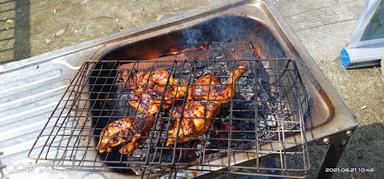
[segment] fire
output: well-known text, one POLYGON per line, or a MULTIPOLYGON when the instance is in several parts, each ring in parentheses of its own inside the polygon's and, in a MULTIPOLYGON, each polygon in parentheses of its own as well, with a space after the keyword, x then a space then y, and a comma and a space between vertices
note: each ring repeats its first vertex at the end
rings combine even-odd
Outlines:
POLYGON ((160 51, 153 50, 149 50, 146 54, 144 58, 145 59, 153 59, 161 57, 176 55, 181 53, 194 52, 192 51, 202 50, 206 50, 211 47, 209 43, 210 42, 204 41, 197 47, 191 47, 180 49, 179 49, 175 47, 171 48, 168 50, 160 52, 160 51))
POLYGON ((145 57, 143 58, 147 59, 151 59, 160 57, 162 55, 157 51, 152 50, 148 52, 147 52, 145 57))
POLYGON ((255 57, 258 58, 263 58, 264 57, 262 53, 262 49, 260 45, 258 44, 256 44, 252 50, 253 52, 255 57))
POLYGON ((203 42, 197 47, 193 47, 185 48, 180 50, 176 48, 173 48, 169 49, 169 52, 167 52, 167 55, 175 55, 180 53, 184 53, 191 52, 199 50, 206 50, 211 47, 210 46, 209 42, 205 41, 203 42))
POLYGON ((179 53, 177 49, 178 48, 172 48, 170 49, 168 54, 171 55, 175 55, 179 53))
POLYGON ((223 123, 222 126, 222 130, 229 131, 230 129, 230 125, 226 123, 223 123))

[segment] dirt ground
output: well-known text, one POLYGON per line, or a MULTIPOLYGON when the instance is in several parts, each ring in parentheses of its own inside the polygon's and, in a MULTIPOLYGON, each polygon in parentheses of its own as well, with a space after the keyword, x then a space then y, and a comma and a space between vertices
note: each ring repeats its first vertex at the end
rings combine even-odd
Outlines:
MULTIPOLYGON (((358 119, 360 126, 353 135, 339 163, 339 167, 351 167, 374 168, 376 172, 368 173, 357 173, 364 178, 382 178, 384 174, 384 81, 379 75, 380 68, 370 68, 351 70, 345 70, 341 67, 338 57, 340 49, 348 42, 357 20, 359 14, 364 4, 364 0, 273 0, 286 18, 290 26, 316 61, 344 101, 358 119)), ((214 0, 159 0, 155 1, 149 0, 121 0, 117 1, 105 0, 62 0, 58 1, 46 0, 0 0, 0 64, 33 56, 74 44, 99 37, 161 19, 212 3, 214 0)), ((321 146, 310 146, 312 166, 309 178, 316 176, 319 165, 323 158, 327 147, 321 146)), ((352 174, 348 173, 336 173, 333 178, 351 178, 352 174)))

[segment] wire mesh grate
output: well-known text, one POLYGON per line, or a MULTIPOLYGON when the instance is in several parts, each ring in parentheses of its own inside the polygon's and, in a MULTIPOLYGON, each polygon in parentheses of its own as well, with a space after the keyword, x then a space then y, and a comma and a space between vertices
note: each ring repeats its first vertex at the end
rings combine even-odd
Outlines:
MULTIPOLYGON (((210 58, 206 59, 181 60, 177 59, 171 61, 153 60, 125 60, 91 61, 84 63, 74 78, 37 139, 30 152, 29 156, 37 160, 51 160, 56 168, 71 168, 97 170, 103 170, 110 169, 114 171, 131 173, 143 176, 190 177, 210 173, 226 173, 248 175, 277 176, 290 176, 299 177, 304 176, 309 167, 308 155, 306 145, 304 121, 303 117, 307 106, 307 94, 294 61, 287 58, 238 60, 210 58), (97 149, 101 131, 109 124, 121 118, 130 116, 139 121, 144 115, 130 104, 134 92, 124 80, 122 76, 120 67, 125 64, 129 66, 127 72, 144 70, 150 73, 157 69, 164 69, 169 73, 165 84, 159 85, 165 89, 172 88, 171 77, 177 81, 176 86, 184 85, 188 93, 198 79, 206 74, 212 74, 223 82, 216 85, 208 84, 209 88, 221 88, 229 83, 230 74, 240 65, 245 65, 247 69, 234 85, 235 93, 228 101, 220 103, 219 112, 209 119, 204 115, 204 126, 206 122, 209 130, 203 134, 189 137, 188 142, 167 145, 167 141, 171 137, 168 132, 179 122, 177 133, 181 131, 182 121, 186 120, 186 107, 190 101, 187 94, 178 99, 174 96, 166 99, 166 90, 162 91, 158 112, 153 114, 154 122, 147 135, 139 137, 143 142, 139 144, 132 154, 121 154, 119 150, 123 145, 114 147, 110 152, 99 153, 97 149), (179 121, 169 112, 179 106, 179 121), (168 107, 163 107, 166 102, 168 107), (213 121, 208 124, 207 120, 213 121)), ((208 91, 208 100, 200 100, 206 102, 210 102, 208 91)), ((204 114, 209 110, 205 105, 204 114)), ((139 103, 145 103, 139 99, 139 103)))

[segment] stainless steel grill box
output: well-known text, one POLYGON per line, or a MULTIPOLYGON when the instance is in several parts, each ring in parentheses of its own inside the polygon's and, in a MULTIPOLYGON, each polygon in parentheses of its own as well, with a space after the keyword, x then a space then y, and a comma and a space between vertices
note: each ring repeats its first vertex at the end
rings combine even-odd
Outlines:
MULTIPOLYGON (((55 130, 56 125, 44 126, 46 122, 60 100, 66 99, 70 96, 62 97, 77 74, 86 68, 91 63, 110 63, 116 60, 148 58, 147 54, 159 53, 167 49, 180 47, 180 41, 189 30, 198 28, 202 29, 216 23, 216 27, 221 27, 219 21, 230 22, 242 22, 243 26, 232 25, 234 33, 245 35, 250 42, 261 41, 262 50, 273 59, 281 58, 294 61, 308 94, 308 105, 304 111, 308 111, 308 116, 305 116, 305 132, 302 137, 286 136, 284 149, 294 149, 301 142, 294 139, 306 138, 307 143, 326 143, 332 144, 330 153, 337 153, 335 159, 340 157, 342 150, 336 149, 340 145, 348 141, 351 133, 358 126, 355 118, 347 108, 304 47, 294 34, 289 29, 284 20, 272 2, 259 0, 240 0, 232 2, 221 2, 156 22, 150 23, 131 30, 127 30, 98 39, 89 41, 23 60, 6 64, 0 65, 0 91, 1 101, 0 132, 1 150, 4 154, 1 159, 8 167, 4 169, 5 175, 14 176, 28 176, 24 173, 17 172, 11 167, 30 162, 26 157, 29 149, 33 146, 38 135, 43 127, 50 130, 55 130), (259 36, 252 36, 252 34, 262 34, 259 36), (274 51, 268 51, 271 47, 274 51)), ((38 141, 29 155, 32 158, 39 158, 40 151, 46 146, 38 141)), ((216 41, 215 32, 221 32, 217 29, 205 32, 211 36, 201 40, 216 41)), ((112 172, 99 174, 108 177, 126 177, 123 174, 112 172)), ((74 123, 69 122, 62 125, 69 127, 67 132, 71 133, 78 126, 74 123)), ((85 171, 70 174, 73 176, 82 177, 93 174, 85 171)), ((242 156, 240 163, 259 158, 253 156, 242 156)), ((59 162, 63 162, 66 156, 56 152, 52 157, 59 157, 59 162)), ((324 164, 329 166, 336 165, 334 160, 330 161, 326 159, 324 164)), ((71 168, 75 168, 79 163, 69 161, 71 168)), ((184 170, 180 173, 191 174, 184 170)), ((307 164, 302 169, 308 170, 307 164)), ((208 173, 202 172, 198 175, 203 175, 208 173)), ((59 147, 60 143, 53 145, 59 147)), ((79 142, 83 139, 79 137, 79 142)), ((226 160, 232 159, 222 158, 226 160)))

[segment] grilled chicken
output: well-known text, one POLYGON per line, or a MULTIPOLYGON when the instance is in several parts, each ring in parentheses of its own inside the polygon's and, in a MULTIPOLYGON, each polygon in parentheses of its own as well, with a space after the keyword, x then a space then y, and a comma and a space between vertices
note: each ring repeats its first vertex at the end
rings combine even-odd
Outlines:
POLYGON ((236 69, 229 75, 228 84, 222 84, 221 80, 217 77, 211 74, 208 74, 197 79, 194 83, 189 89, 189 94, 188 99, 191 100, 206 100, 214 102, 219 104, 226 103, 233 97, 235 93, 235 89, 236 81, 240 78, 242 74, 246 72, 246 67, 244 66, 240 66, 236 69))
POLYGON ((155 85, 153 84, 165 85, 167 82, 169 76, 170 85, 171 84, 175 81, 170 73, 170 70, 163 69, 159 69, 148 71, 132 69, 131 71, 125 70, 122 72, 121 77, 123 81, 127 83, 131 89, 134 89, 144 85, 155 85))
POLYGON ((132 91, 130 97, 129 104, 140 112, 147 115, 153 115, 157 113, 160 109, 161 104, 161 100, 164 93, 163 109, 168 109, 170 104, 176 99, 180 99, 186 95, 187 86, 183 84, 179 84, 179 82, 173 78, 170 70, 162 69, 157 69, 150 71, 136 70, 132 70, 131 73, 127 71, 123 71, 121 75, 123 80, 129 87, 132 91))
POLYGON ((143 87, 144 86, 163 86, 167 85, 167 81, 168 81, 168 85, 172 88, 172 92, 175 98, 179 99, 186 95, 187 87, 185 84, 181 84, 176 80, 174 78, 170 70, 164 69, 157 69, 155 70, 150 71, 138 70, 131 70, 134 71, 130 73, 129 71, 123 71, 121 76, 123 80, 132 90, 136 90, 143 87))
POLYGON ((178 135, 177 143, 184 143, 204 134, 208 131, 211 126, 214 116, 218 113, 220 106, 219 104, 213 102, 199 101, 186 101, 184 108, 184 112, 181 106, 174 108, 170 113, 172 117, 176 118, 175 124, 173 126, 168 132, 168 139, 165 146, 168 146, 175 143, 176 137, 178 135), (179 134, 177 132, 180 125, 179 134), (183 117, 181 115, 183 111, 183 117))
POLYGON ((130 97, 128 103, 129 101, 130 106, 134 108, 140 112, 147 115, 153 115, 159 112, 161 104, 163 109, 168 109, 170 105, 171 104, 172 104, 173 93, 172 93, 171 89, 167 89, 163 86, 149 86, 147 87, 143 87, 137 90, 131 92, 129 96, 130 97), (161 103, 161 98, 162 100, 163 92, 164 94, 163 103, 161 103))
POLYGON ((206 133, 210 128, 214 118, 218 112, 222 104, 229 102, 234 95, 236 82, 246 70, 245 66, 240 66, 232 72, 229 77, 229 82, 227 85, 223 85, 217 77, 213 75, 206 75, 198 78, 190 88, 189 92, 188 101, 185 103, 184 110, 180 105, 171 111, 171 117, 177 118, 173 127, 168 132, 169 137, 166 143, 167 146, 174 144, 176 140, 176 136, 178 136, 177 143, 184 143, 206 133))
POLYGON ((121 154, 132 154, 135 149, 142 143, 143 143, 154 123, 154 119, 151 117, 146 117, 142 119, 130 117, 125 117, 112 122, 108 125, 102 130, 97 148, 100 153, 111 152, 113 148, 117 146, 123 144, 127 144, 119 150, 121 154))

